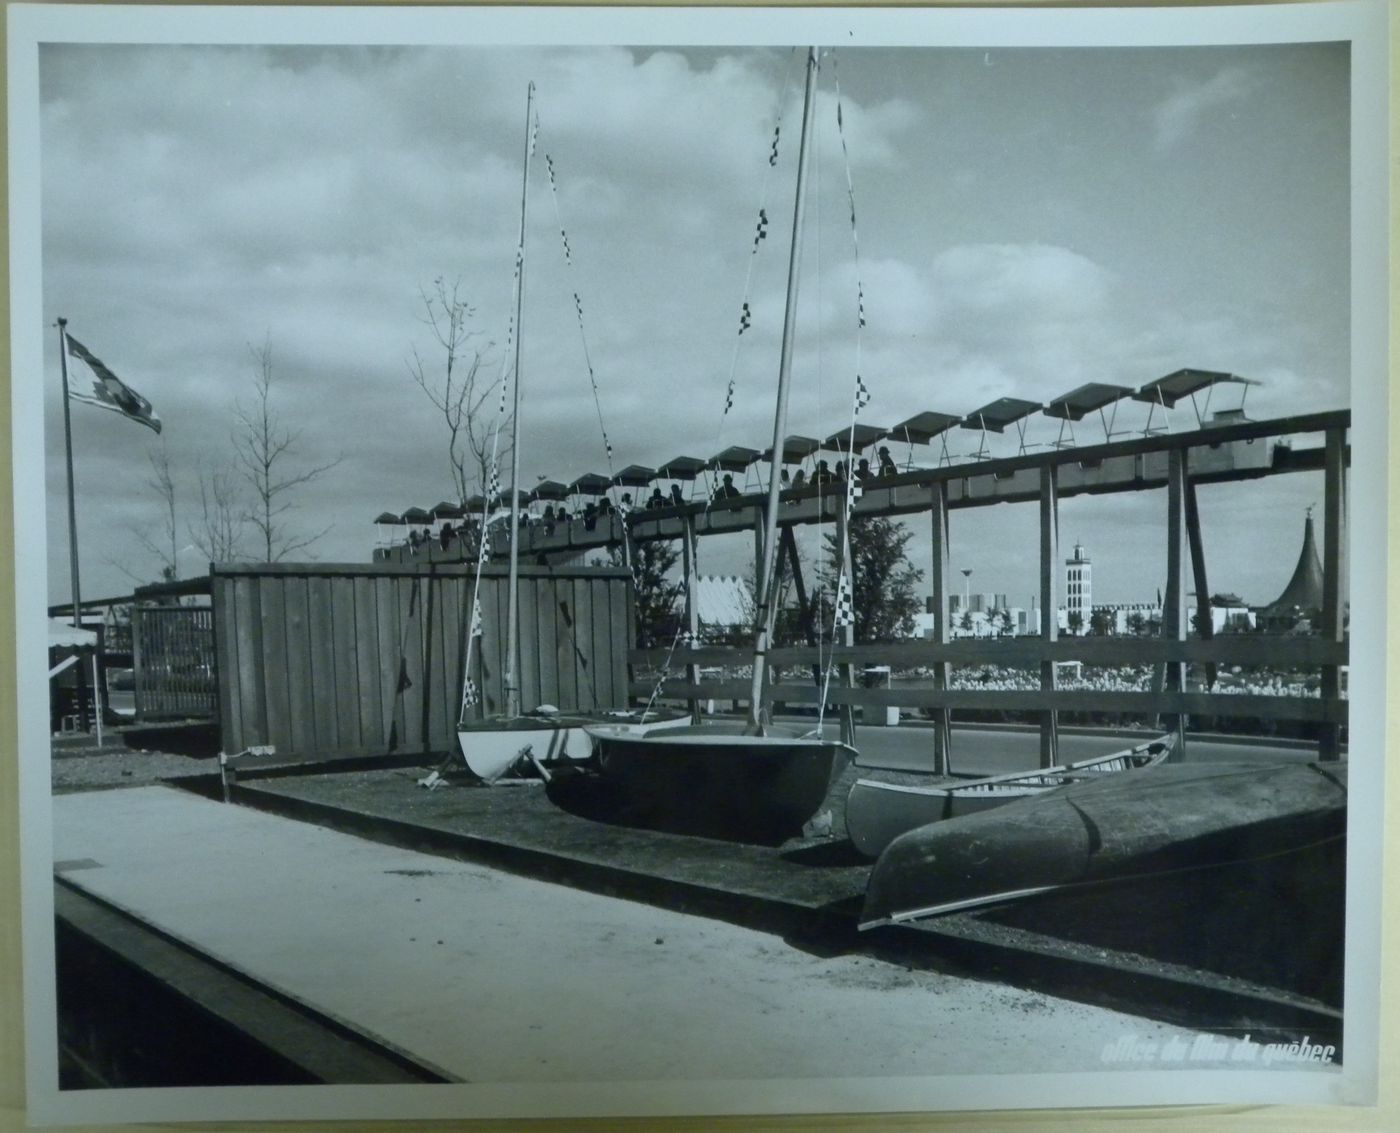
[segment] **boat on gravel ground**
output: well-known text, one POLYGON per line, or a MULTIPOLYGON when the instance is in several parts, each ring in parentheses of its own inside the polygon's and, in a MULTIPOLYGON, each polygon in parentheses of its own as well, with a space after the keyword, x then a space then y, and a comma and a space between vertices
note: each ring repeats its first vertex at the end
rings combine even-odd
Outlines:
POLYGON ((1086 779, 1148 767, 1165 762, 1176 746, 1176 733, 1170 733, 1127 749, 1057 766, 986 777, 962 776, 905 776, 896 781, 859 777, 849 791, 845 810, 847 833, 854 847, 864 856, 874 859, 900 834, 928 823, 970 815, 1086 779))
POLYGON ((591 726, 587 731, 597 746, 598 766, 603 776, 618 783, 626 794, 628 812, 646 824, 670 831, 765 843, 796 836, 823 805, 833 785, 856 755, 854 749, 807 729, 771 723, 763 735, 752 735, 742 720, 666 729, 651 736, 639 735, 626 725, 591 726))
POLYGON ((1129 774, 1086 779, 988 811, 918 827, 899 836, 882 852, 869 878, 860 927, 871 928, 1111 882, 1121 882, 1272 858, 1307 850, 1346 838, 1347 767, 1344 762, 1268 764, 1161 764, 1129 774))

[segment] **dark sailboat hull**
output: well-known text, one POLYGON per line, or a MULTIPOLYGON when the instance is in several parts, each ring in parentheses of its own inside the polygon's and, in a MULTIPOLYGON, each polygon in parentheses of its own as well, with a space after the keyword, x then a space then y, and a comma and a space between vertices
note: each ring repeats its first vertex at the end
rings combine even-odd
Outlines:
POLYGON ((744 734, 743 724, 716 723, 641 735, 614 727, 591 728, 602 774, 622 786, 630 814, 644 825, 673 832, 772 843, 801 833, 804 825, 820 810, 832 786, 855 753, 845 744, 774 726, 763 736, 744 734))
POLYGON ((1166 764, 1067 786, 990 811, 919 827, 896 838, 881 855, 869 878, 861 927, 914 920, 1078 886, 1263 859, 1346 837, 1346 764, 1307 764, 1166 764))

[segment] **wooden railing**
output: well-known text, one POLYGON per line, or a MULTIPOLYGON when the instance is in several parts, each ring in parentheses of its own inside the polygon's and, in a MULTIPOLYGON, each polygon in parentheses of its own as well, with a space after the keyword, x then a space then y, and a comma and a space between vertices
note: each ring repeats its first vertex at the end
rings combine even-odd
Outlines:
MULTIPOLYGON (((1322 696, 1294 696, 1165 688, 1166 665, 1260 666, 1322 675, 1347 664, 1348 644, 1313 636, 1286 636, 1244 632, 1211 639, 1174 640, 1166 637, 1083 637, 1046 640, 1034 636, 994 640, 912 641, 874 645, 781 648, 770 651, 770 662, 779 679, 765 687, 768 703, 810 706, 822 700, 821 688, 811 679, 812 667, 831 663, 849 670, 888 665, 895 673, 941 665, 1029 670, 1070 661, 1103 667, 1146 666, 1156 668, 1158 688, 1136 691, 1052 686, 988 690, 962 687, 857 687, 833 676, 825 695, 826 706, 871 709, 894 707, 936 714, 957 711, 1039 713, 1042 731, 1055 735, 1060 713, 1103 714, 1165 719, 1164 725, 1184 731, 1191 716, 1308 723, 1318 732, 1320 757, 1336 759, 1348 717, 1348 699, 1321 681, 1322 696)), ((681 647, 674 651, 664 649, 632 650, 627 657, 634 673, 628 690, 634 699, 648 700, 657 688, 656 674, 667 671, 659 695, 670 702, 748 701, 751 686, 747 678, 696 679, 700 668, 741 671, 752 659, 744 648, 681 647)))
MULTIPOLYGON (((931 640, 855 646, 846 627, 833 652, 838 671, 824 698, 841 713, 843 731, 853 735, 853 707, 926 708, 934 719, 934 770, 947 770, 952 710, 997 710, 1032 713, 1039 718, 1041 766, 1056 763, 1060 712, 1140 713, 1184 734, 1190 715, 1304 721, 1315 727, 1320 758, 1339 759, 1348 711, 1339 676, 1348 662, 1344 585, 1348 412, 1336 412, 1117 442, 1089 449, 1055 450, 974 465, 926 470, 892 478, 861 497, 857 514, 928 513, 931 533, 931 609, 938 612, 931 640), (1196 497, 1197 484, 1296 471, 1304 467, 1323 471, 1321 610, 1312 637, 1251 633, 1191 636, 1188 588, 1194 586, 1200 623, 1210 625, 1209 582, 1196 497), (1159 635, 1151 637, 1061 636, 1057 614, 1062 603, 1058 511, 1060 499, 1079 492, 1119 492, 1166 487, 1163 555, 1167 572, 1159 635), (950 626, 949 510, 1016 501, 1039 506, 1039 633, 994 642, 954 640, 950 626), (1212 676, 1224 664, 1313 671, 1319 679, 1316 698, 1188 690, 1186 666, 1203 665, 1212 676), (1058 666, 1063 661, 1153 667, 1152 688, 1146 691, 1060 688, 1058 666), (979 664, 1038 670, 1038 687, 989 691, 953 687, 951 666, 979 664), (934 687, 889 689, 855 688, 854 667, 873 664, 930 670, 934 687), (1285 447, 1247 449, 1256 442, 1307 432, 1322 432, 1325 444, 1301 461, 1285 447)), ((742 650, 703 648, 670 656, 664 651, 635 651, 632 665, 667 666, 680 675, 666 684, 667 695, 688 700, 749 699, 747 680, 700 681, 700 666, 741 667, 750 660, 742 650)), ((778 674, 765 690, 765 700, 793 704, 815 704, 822 694, 810 680, 787 681, 780 670, 826 664, 832 652, 808 647, 771 650, 768 660, 778 674)), ((686 579, 694 578, 690 544, 702 531, 696 517, 686 515, 683 540, 686 579)), ((834 512, 836 546, 846 546, 845 512, 834 512)), ((655 682, 633 680, 633 696, 649 697, 655 682)), ((799 500, 784 522, 810 522, 799 500)), ((685 614, 692 636, 698 628, 693 602, 685 614)), ((786 556, 801 590, 795 551, 786 556)), ((646 518, 638 535, 665 520, 646 518)), ((717 510, 704 516, 713 531, 717 510)))

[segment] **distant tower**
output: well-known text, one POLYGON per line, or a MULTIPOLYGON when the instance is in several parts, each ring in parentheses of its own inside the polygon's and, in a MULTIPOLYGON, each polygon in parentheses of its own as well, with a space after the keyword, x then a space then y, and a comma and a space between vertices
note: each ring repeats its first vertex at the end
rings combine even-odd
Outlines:
POLYGON ((1288 629, 1304 618, 1316 616, 1322 605, 1323 579, 1322 565, 1315 541, 1311 506, 1306 511, 1302 543, 1298 560, 1291 578, 1279 597, 1261 612, 1267 627, 1274 629, 1288 629))
POLYGON ((1079 616, 1079 634, 1086 634, 1089 630, 1092 601, 1092 569, 1090 559, 1084 554, 1082 546, 1076 542, 1072 558, 1066 560, 1066 617, 1078 612, 1079 616))

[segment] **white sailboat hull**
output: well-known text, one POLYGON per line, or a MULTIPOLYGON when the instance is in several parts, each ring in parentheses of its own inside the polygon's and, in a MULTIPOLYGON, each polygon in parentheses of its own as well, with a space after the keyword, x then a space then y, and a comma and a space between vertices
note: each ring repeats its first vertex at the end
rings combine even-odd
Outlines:
POLYGON ((587 762, 594 758, 595 744, 587 729, 606 724, 641 736, 655 730, 685 726, 691 722, 688 712, 648 712, 643 720, 640 713, 611 712, 494 717, 459 725, 458 731, 459 745, 466 766, 477 777, 487 782, 494 782, 521 761, 533 759, 544 765, 587 762))

